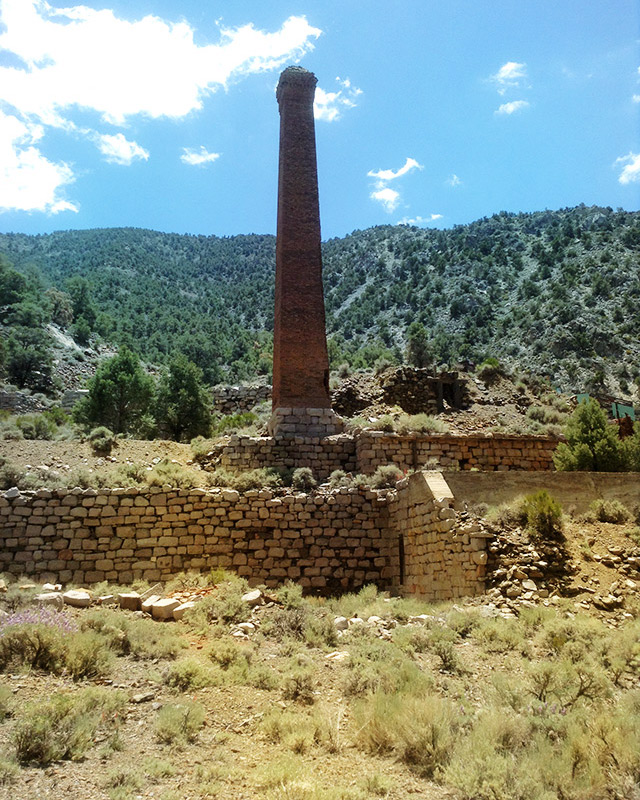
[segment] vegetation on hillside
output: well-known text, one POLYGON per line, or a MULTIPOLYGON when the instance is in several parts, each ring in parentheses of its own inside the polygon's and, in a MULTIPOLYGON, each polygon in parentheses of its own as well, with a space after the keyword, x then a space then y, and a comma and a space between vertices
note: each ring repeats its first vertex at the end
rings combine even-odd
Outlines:
MULTIPOLYGON (((444 231, 403 226, 380 226, 326 242, 323 247, 329 350, 333 366, 370 367, 380 362, 448 363, 497 357, 506 365, 526 365, 566 390, 610 391, 629 397, 640 374, 640 272, 640 213, 581 206, 569 209, 522 214, 502 213, 444 231)), ((45 236, 0 235, 0 250, 15 267, 0 281, 3 357, 10 379, 24 380, 15 366, 7 367, 19 346, 30 348, 25 330, 41 332, 42 322, 50 319, 71 330, 79 343, 95 338, 133 348, 147 363, 164 364, 180 352, 202 369, 206 383, 237 380, 270 373, 275 246, 274 236, 250 235, 223 238, 159 233, 135 228, 60 232, 45 236)))

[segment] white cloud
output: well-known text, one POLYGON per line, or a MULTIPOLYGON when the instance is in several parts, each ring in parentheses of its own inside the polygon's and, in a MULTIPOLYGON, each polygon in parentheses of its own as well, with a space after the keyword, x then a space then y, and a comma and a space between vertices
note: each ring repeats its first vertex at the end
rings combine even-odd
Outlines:
POLYGON ((209 152, 203 145, 199 149, 183 148, 183 152, 179 159, 185 164, 195 166, 202 166, 208 163, 212 163, 220 157, 220 153, 209 152))
POLYGON ((407 157, 404 165, 396 171, 390 169, 378 170, 372 170, 367 173, 368 177, 375 178, 375 188, 370 195, 371 198, 380 202, 388 213, 392 213, 398 207, 400 200, 400 193, 388 187, 387 183, 405 175, 415 169, 422 170, 423 166, 413 158, 407 157))
POLYGON ((636 103, 640 103, 640 94, 634 94, 632 97, 632 102, 636 103))
POLYGON ((491 76, 490 80, 496 84, 499 94, 504 94, 508 89, 520 87, 522 83, 527 77, 526 64, 524 63, 509 61, 502 65, 496 74, 491 76))
POLYGON ((335 92, 327 92, 318 87, 315 92, 314 105, 314 116, 317 120, 321 120, 331 122, 340 118, 341 111, 347 108, 352 108, 356 106, 355 99, 363 92, 359 88, 353 87, 349 79, 342 80, 339 76, 336 80, 342 88, 335 92))
POLYGON ((381 203, 387 213, 392 213, 398 207, 400 196, 399 192, 390 188, 386 187, 372 191, 370 195, 371 198, 381 203))
POLYGON ((426 217, 418 216, 411 218, 406 217, 400 220, 399 224, 403 224, 416 226, 429 224, 437 221, 444 218, 442 214, 434 213, 426 217))
POLYGON ((135 160, 148 160, 149 156, 149 152, 136 143, 126 139, 122 133, 112 135, 99 135, 96 140, 100 151, 105 157, 107 161, 123 165, 129 165, 135 160))
POLYGON ((3 0, 2 21, 7 29, 0 36, 0 46, 20 58, 26 68, 0 67, 0 99, 51 124, 61 124, 64 112, 74 107, 95 110, 105 121, 122 125, 130 115, 145 114, 153 118, 166 117, 180 118, 202 106, 203 97, 237 77, 278 67, 310 50, 321 31, 310 26, 305 17, 289 17, 275 33, 260 31, 250 24, 237 28, 220 28, 220 40, 218 44, 198 45, 194 42, 194 31, 187 22, 171 23, 151 15, 132 21, 118 18, 110 9, 97 10, 83 6, 55 10, 43 0, 3 0))
POLYGON ((632 153, 631 151, 628 155, 618 158, 614 163, 614 167, 622 167, 621 172, 618 179, 619 183, 625 185, 631 183, 640 182, 640 153, 632 153))
POLYGON ((456 187, 462 184, 462 180, 455 174, 452 174, 445 182, 448 186, 452 187, 456 187))
MULTIPOLYGON (((0 107, 11 110, 32 137, 35 125, 52 126, 94 141, 105 156, 117 163, 126 164, 149 155, 143 148, 121 135, 102 134, 94 129, 102 123, 124 126, 130 117, 140 114, 154 119, 167 118, 179 119, 201 108, 208 95, 249 74, 275 69, 298 60, 311 49, 322 31, 311 26, 304 16, 291 16, 274 32, 261 31, 250 24, 235 28, 220 27, 216 44, 195 44, 193 28, 185 21, 174 23, 149 15, 137 20, 120 19, 113 10, 74 6, 56 9, 43 0, 0 0, 0 49, 12 57, 13 66, 0 66, 0 107), (76 126, 71 116, 79 110, 98 115, 94 128, 76 126)), ((74 179, 69 165, 50 163, 41 152, 25 146, 25 136, 9 139, 5 131, 3 155, 0 170, 5 179, 1 195, 22 204, 14 207, 54 210, 74 207, 58 199, 58 188, 74 179), (50 176, 49 200, 26 201, 22 181, 26 173, 27 156, 32 159, 31 169, 50 176), (17 182, 7 187, 7 179, 17 182)))
POLYGON ((408 157, 403 167, 396 171, 390 169, 373 171, 374 170, 367 172, 368 176, 376 179, 381 182, 387 182, 393 180, 406 174, 414 169, 423 169, 423 166, 418 163, 415 159, 408 157))
POLYGON ((529 101, 519 100, 505 103, 499 106, 499 108, 493 113, 503 115, 510 115, 516 112, 518 112, 530 106, 529 101))
POLYGON ((40 211, 55 213, 67 210, 77 212, 78 208, 61 197, 61 188, 73 181, 73 175, 69 166, 63 163, 54 163, 48 160, 35 145, 43 137, 43 130, 41 126, 23 122, 15 116, 7 115, 0 111, 0 211, 14 210, 23 211, 40 211))

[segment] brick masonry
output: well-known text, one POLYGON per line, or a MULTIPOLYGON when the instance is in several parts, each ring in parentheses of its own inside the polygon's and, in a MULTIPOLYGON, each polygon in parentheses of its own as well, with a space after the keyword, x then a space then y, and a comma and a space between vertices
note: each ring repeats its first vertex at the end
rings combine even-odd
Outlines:
MULTIPOLYGON (((277 89, 280 123, 274 341, 272 406, 274 413, 271 431, 277 435, 280 422, 277 409, 330 409, 329 374, 322 276, 321 240, 313 102, 317 80, 312 73, 300 67, 288 67, 281 75, 277 89)), ((299 434, 305 428, 305 420, 300 418, 297 422, 299 434)))

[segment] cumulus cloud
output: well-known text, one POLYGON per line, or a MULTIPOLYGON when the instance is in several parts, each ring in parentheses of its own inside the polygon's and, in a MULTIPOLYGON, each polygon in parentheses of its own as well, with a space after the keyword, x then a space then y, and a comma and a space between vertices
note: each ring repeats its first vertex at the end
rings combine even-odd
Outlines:
POLYGON ((136 160, 148 160, 150 153, 135 142, 127 140, 122 133, 113 135, 98 135, 97 140, 98 148, 105 157, 107 161, 123 165, 129 165, 136 160))
POLYGON ((499 106, 499 108, 493 113, 503 115, 510 115, 514 113, 518 112, 530 106, 529 101, 519 100, 505 103, 499 106))
POLYGON ((421 216, 417 216, 412 218, 405 217, 398 223, 408 225, 417 226, 429 224, 437 221, 443 218, 443 214, 434 213, 425 217, 421 216))
POLYGON ((92 109, 110 123, 123 124, 132 114, 179 118, 202 107, 203 97, 243 75, 276 68, 308 51, 321 32, 310 25, 304 17, 289 17, 274 34, 258 30, 251 24, 236 28, 221 28, 218 44, 197 45, 194 40, 194 31, 187 22, 171 23, 151 15, 132 21, 118 18, 110 9, 95 10, 84 5, 55 10, 43 0, 3 0, 2 20, 7 29, 0 36, 0 46, 20 59, 25 67, 0 67, 0 98, 24 113, 36 115, 49 124, 60 123, 65 111, 73 107, 92 109))
POLYGON ((423 166, 418 163, 415 159, 408 157, 403 167, 396 171, 390 169, 373 171, 374 170, 367 172, 368 176, 376 179, 381 182, 388 182, 402 176, 415 169, 423 170, 423 166))
POLYGON ((496 84, 499 94, 504 94, 508 89, 521 87, 523 82, 527 78, 526 65, 525 63, 510 61, 502 65, 498 71, 489 79, 496 84))
POLYGON ((73 181, 72 169, 66 163, 55 163, 47 159, 36 145, 43 137, 43 130, 41 126, 23 122, 15 116, 7 115, 0 111, 0 211, 14 210, 56 213, 67 210, 77 212, 77 207, 63 198, 61 191, 63 187, 73 181))
POLYGON ((203 145, 199 149, 187 148, 183 148, 183 152, 179 159, 185 164, 195 166, 202 166, 209 163, 212 163, 220 157, 220 153, 209 152, 203 145))
POLYGON ((357 106, 355 100, 363 91, 353 86, 348 78, 343 80, 339 76, 336 79, 341 88, 337 91, 333 92, 327 92, 318 87, 315 92, 314 105, 314 117, 318 120, 332 122, 339 119, 343 110, 357 106))
POLYGON ((614 162, 614 167, 621 168, 621 172, 618 178, 619 183, 626 185, 626 184, 640 182, 640 153, 635 153, 631 152, 627 155, 619 158, 614 162))
POLYGON ((452 187, 456 187, 462 184, 462 180, 455 174, 453 174, 448 178, 447 178, 445 182, 448 186, 452 187))
POLYGON ((368 177, 375 179, 375 188, 370 194, 371 199, 380 202, 388 213, 395 211, 399 204, 400 200, 400 195, 399 191, 389 188, 386 184, 399 178, 416 169, 420 170, 424 168, 413 158, 407 157, 404 165, 399 169, 395 171, 391 169, 372 170, 367 173, 368 177))
MULTIPOLYGON (((196 44, 193 28, 185 21, 173 23, 150 14, 138 20, 122 19, 111 9, 95 9, 80 5, 56 9, 43 0, 2 0, 0 11, 0 48, 9 55, 12 66, 0 66, 0 104, 17 124, 26 124, 31 132, 35 125, 52 126, 96 141, 101 152, 114 163, 129 164, 150 154, 120 134, 105 134, 94 129, 102 124, 124 126, 133 115, 178 119, 201 109, 207 96, 252 73, 275 69, 297 60, 312 48, 321 31, 311 26, 304 16, 291 16, 274 32, 258 30, 252 23, 233 28, 219 27, 216 44, 196 44), (96 115, 94 128, 76 127, 71 116, 78 111, 96 115)), ((73 179, 70 166, 50 163, 42 153, 24 148, 24 139, 12 139, 7 148, 5 135, 5 159, 0 165, 3 175, 17 179, 16 164, 23 163, 27 152, 40 154, 39 175, 45 175, 44 164, 59 177, 58 187, 73 179)), ((56 211, 68 206, 55 201, 45 204, 48 211, 56 211)), ((18 197, 4 185, 3 194, 18 197)))
POLYGON ((385 210, 389 213, 395 211, 398 206, 400 198, 400 193, 397 191, 388 187, 377 189, 372 191, 370 195, 371 198, 381 203, 385 210))
POLYGON ((640 94, 634 94, 632 97, 632 102, 636 103, 640 103, 640 94))

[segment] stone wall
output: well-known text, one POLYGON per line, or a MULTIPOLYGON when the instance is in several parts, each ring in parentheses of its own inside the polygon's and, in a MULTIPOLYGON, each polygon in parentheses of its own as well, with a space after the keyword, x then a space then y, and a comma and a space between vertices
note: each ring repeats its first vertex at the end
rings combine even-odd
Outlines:
POLYGON ((237 413, 250 411, 258 404, 271 399, 272 390, 270 385, 250 385, 228 386, 222 385, 214 387, 212 391, 213 408, 215 412, 225 416, 237 413))
POLYGON ((552 455, 559 441, 542 437, 495 436, 458 436, 446 434, 424 435, 420 434, 400 435, 374 431, 364 431, 356 435, 342 434, 321 439, 296 437, 286 438, 233 436, 225 443, 212 451, 209 461, 211 467, 221 466, 237 473, 263 467, 311 467, 317 480, 325 480, 333 470, 341 469, 347 472, 373 474, 378 466, 394 463, 403 471, 425 468, 451 470, 507 471, 514 470, 553 470, 552 455))
POLYGON ((129 489, 53 491, 42 490, 22 495, 15 489, 0 495, 0 571, 63 583, 90 584, 105 580, 126 584, 140 577, 149 581, 165 580, 183 570, 207 571, 216 567, 230 568, 254 584, 276 585, 290 578, 307 588, 322 592, 333 592, 374 582, 382 587, 389 583, 387 495, 367 490, 342 490, 326 495, 300 495, 274 496, 270 491, 240 493, 230 490, 167 490, 150 488, 145 490, 129 489))
POLYGON ((288 468, 311 467, 316 480, 324 480, 336 469, 342 469, 348 472, 356 472, 355 449, 354 437, 347 435, 336 435, 321 440, 315 437, 295 437, 287 438, 232 436, 224 446, 214 453, 214 464, 237 473, 263 467, 288 468))
POLYGON ((447 434, 424 435, 420 434, 400 435, 374 431, 365 431, 358 435, 356 442, 356 458, 357 470, 365 474, 372 474, 380 464, 394 463, 402 470, 426 468, 452 470, 507 471, 513 470, 542 471, 553 469, 552 455, 558 443, 557 439, 542 437, 530 437, 487 435, 472 435, 462 436, 447 434))
POLYGON ((0 390, 0 410, 8 411, 15 414, 39 413, 47 409, 47 404, 37 397, 18 391, 10 391, 0 390))
POLYGON ((620 501, 632 511, 640 511, 640 473, 553 472, 514 472, 478 473, 460 472, 447 474, 447 481, 458 503, 472 506, 481 503, 492 505, 512 502, 517 498, 545 489, 560 502, 563 510, 580 514, 585 512, 593 501, 599 499, 620 501))
POLYGON ((430 602, 445 600, 482 593, 487 560, 486 537, 477 523, 459 520, 453 507, 454 497, 441 473, 420 472, 412 475, 403 481, 396 496, 389 505, 390 536, 395 545, 390 547, 390 569, 393 582, 397 584, 403 593, 419 597, 430 602))

